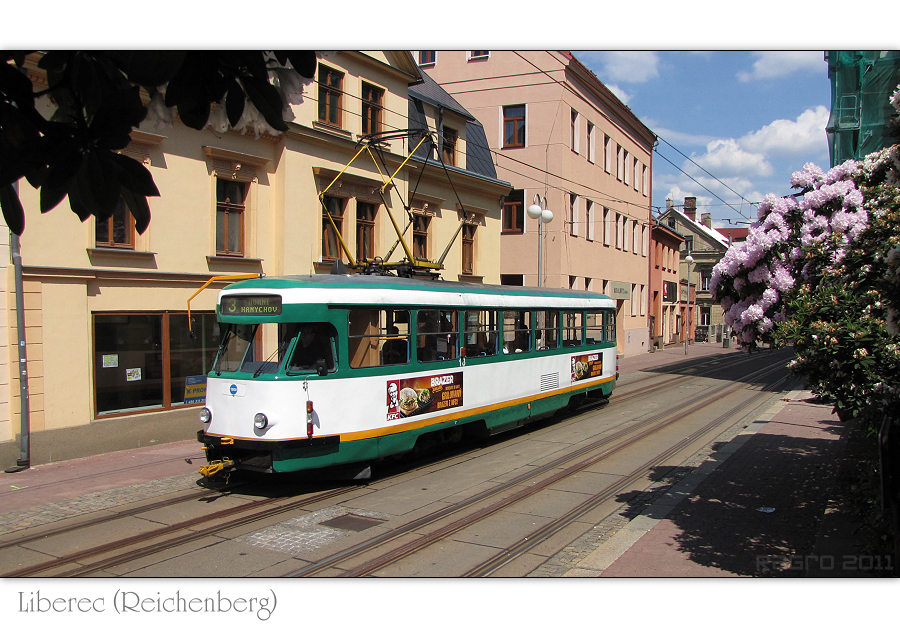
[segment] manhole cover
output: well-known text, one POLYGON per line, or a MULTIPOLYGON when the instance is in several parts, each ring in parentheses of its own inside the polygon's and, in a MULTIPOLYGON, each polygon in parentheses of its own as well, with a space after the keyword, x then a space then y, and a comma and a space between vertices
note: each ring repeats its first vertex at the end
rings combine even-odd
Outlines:
POLYGON ((322 525, 338 529, 352 531, 361 531, 377 525, 385 521, 353 514, 346 514, 320 523, 322 525))

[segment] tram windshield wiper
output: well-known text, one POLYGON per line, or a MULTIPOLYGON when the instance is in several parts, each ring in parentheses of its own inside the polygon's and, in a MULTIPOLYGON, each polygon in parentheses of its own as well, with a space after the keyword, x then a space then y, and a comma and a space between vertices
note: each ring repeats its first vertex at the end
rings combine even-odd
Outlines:
POLYGON ((230 337, 234 333, 232 327, 228 327, 226 330, 221 342, 215 359, 216 373, 217 376, 221 375, 221 360, 230 337))
MULTIPOLYGON (((272 365, 272 359, 281 353, 284 349, 286 343, 283 341, 267 359, 263 361, 253 374, 253 378, 257 378, 263 371, 266 367, 272 365)), ((277 361, 276 364, 276 370, 277 368, 277 361)))

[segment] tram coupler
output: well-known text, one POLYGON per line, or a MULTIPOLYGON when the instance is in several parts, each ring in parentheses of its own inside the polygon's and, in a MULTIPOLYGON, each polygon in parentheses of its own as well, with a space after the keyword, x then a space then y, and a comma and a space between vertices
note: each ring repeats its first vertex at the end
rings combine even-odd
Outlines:
POLYGON ((228 458, 224 457, 220 460, 212 460, 209 464, 201 466, 198 472, 205 477, 210 478, 219 473, 224 473, 225 480, 227 484, 231 472, 235 469, 235 462, 228 458))

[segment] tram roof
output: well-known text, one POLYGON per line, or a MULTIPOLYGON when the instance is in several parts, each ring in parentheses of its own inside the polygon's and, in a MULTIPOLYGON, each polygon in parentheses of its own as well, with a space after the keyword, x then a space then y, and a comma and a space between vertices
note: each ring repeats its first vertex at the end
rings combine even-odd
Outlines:
POLYGON ((566 289, 490 285, 447 281, 431 281, 375 275, 351 275, 319 274, 259 278, 237 282, 223 289, 220 294, 241 292, 247 294, 280 294, 284 304, 297 303, 357 304, 378 305, 438 305, 496 307, 615 307, 615 301, 606 295, 583 291, 566 289))

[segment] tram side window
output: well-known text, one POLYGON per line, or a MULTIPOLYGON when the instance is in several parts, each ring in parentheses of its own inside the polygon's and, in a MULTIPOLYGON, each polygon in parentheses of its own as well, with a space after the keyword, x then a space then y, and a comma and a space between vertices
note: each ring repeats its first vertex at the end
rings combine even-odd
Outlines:
POLYGON ((457 349, 459 332, 458 319, 458 313, 453 310, 424 309, 418 311, 417 320, 417 357, 420 362, 432 362, 457 358, 457 349))
POLYGON ((499 312, 489 310, 467 310, 465 314, 465 321, 464 338, 467 357, 494 356, 498 351, 499 312))
POLYGON ((599 344, 603 342, 603 332, 604 326, 602 310, 585 311, 585 335, 587 344, 599 344))
POLYGON ((616 324, 615 311, 607 310, 603 312, 606 331, 605 336, 606 342, 616 342, 616 324))
POLYGON ((384 365, 399 364, 407 364, 409 360, 410 332, 409 323, 410 319, 409 310, 358 309, 349 311, 349 359, 351 368, 361 368, 384 365))
POLYGON ((520 310, 509 310, 503 312, 503 354, 515 354, 527 352, 531 351, 531 312, 520 310))
POLYGON ((563 333, 563 347, 581 346, 583 343, 583 330, 582 326, 583 314, 581 311, 565 311, 563 318, 564 322, 563 333))
POLYGON ((559 311, 553 310, 543 310, 535 312, 535 343, 538 350, 542 350, 555 349, 559 347, 559 311))

